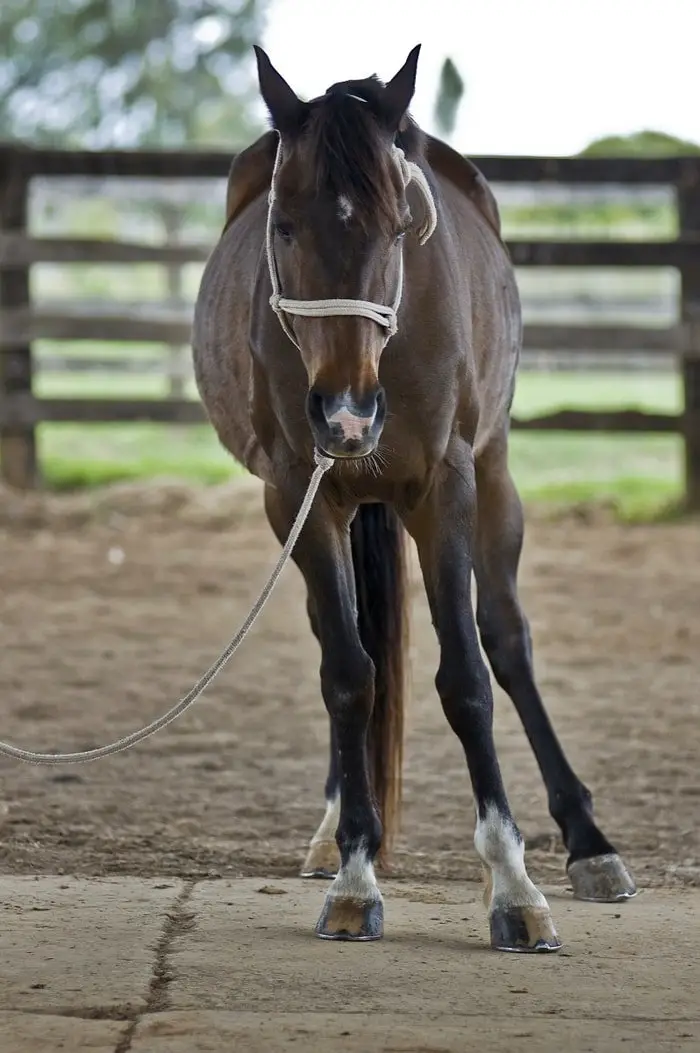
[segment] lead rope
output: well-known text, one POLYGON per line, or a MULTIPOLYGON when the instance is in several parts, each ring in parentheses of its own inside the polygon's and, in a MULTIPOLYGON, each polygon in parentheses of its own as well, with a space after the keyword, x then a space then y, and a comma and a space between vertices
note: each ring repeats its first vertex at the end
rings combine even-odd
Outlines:
POLYGON ((316 465, 303 501, 280 556, 270 576, 248 616, 222 653, 184 697, 166 713, 142 729, 99 748, 74 753, 41 753, 22 749, 0 741, 0 754, 28 763, 49 766, 89 762, 124 751, 157 732, 181 716, 202 694, 207 687, 236 651, 247 635, 265 605, 290 557, 296 542, 308 516, 323 475, 333 466, 333 459, 322 455, 316 450, 314 456, 316 465))

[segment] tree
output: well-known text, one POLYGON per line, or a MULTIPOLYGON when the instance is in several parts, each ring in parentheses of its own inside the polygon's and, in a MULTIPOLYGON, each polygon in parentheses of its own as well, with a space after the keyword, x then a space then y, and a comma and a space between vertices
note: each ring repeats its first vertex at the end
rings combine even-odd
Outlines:
POLYGON ((259 38, 266 0, 18 0, 0 0, 0 39, 11 42, 0 57, 0 137, 58 146, 131 147, 144 145, 173 146, 205 143, 229 147, 252 138, 262 130, 249 115, 254 83, 251 45, 259 38))
POLYGON ((448 57, 444 62, 442 67, 434 114, 437 127, 442 137, 449 138, 452 134, 455 127, 458 110, 464 94, 464 81, 453 61, 448 57))
POLYGON ((606 156, 610 157, 633 156, 683 156, 700 154, 700 144, 678 138, 663 132, 652 130, 645 130, 624 136, 609 136, 593 141, 581 152, 580 156, 606 156))

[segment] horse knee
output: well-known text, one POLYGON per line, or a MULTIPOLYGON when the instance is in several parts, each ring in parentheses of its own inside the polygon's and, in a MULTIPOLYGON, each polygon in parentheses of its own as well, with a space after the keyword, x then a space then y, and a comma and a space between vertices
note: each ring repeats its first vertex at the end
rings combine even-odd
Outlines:
POLYGON ((498 617, 480 610, 477 616, 481 641, 496 679, 502 686, 514 678, 523 676, 531 667, 532 653, 531 638, 528 621, 519 609, 515 608, 505 616, 498 617))
POLYGON ((342 724, 349 719, 354 723, 359 717, 369 719, 373 702, 375 669, 372 660, 362 649, 358 648, 329 658, 324 657, 321 668, 321 686, 324 699, 331 719, 342 724))
POLYGON ((435 680, 435 684, 446 716, 452 728, 460 737, 476 722, 491 722, 493 711, 493 699, 487 670, 479 656, 474 662, 441 661, 435 680))

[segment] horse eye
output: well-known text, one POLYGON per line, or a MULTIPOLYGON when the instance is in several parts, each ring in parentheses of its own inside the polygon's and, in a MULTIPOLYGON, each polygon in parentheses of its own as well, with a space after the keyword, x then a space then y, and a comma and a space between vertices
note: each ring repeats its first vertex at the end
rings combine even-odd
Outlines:
POLYGON ((292 237, 292 229, 289 224, 281 223, 275 223, 275 233, 284 241, 291 241, 292 237))
POLYGON ((396 234, 396 241, 398 242, 404 239, 410 227, 412 220, 410 212, 406 211, 403 215, 400 221, 402 225, 396 234))

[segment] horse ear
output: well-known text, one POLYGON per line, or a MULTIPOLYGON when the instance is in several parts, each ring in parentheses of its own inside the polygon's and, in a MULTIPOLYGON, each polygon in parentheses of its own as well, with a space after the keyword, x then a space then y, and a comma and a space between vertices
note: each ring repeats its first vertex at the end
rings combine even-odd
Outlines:
POLYGON ((382 93, 381 104, 383 115, 389 130, 393 133, 398 130, 400 123, 410 104, 414 93, 418 59, 421 47, 420 43, 412 49, 402 67, 388 83, 382 93))
POLYGON ((261 94, 269 112, 273 125, 280 134, 292 133, 300 129, 308 105, 299 99, 289 85, 273 66, 266 52, 255 44, 254 49, 257 61, 258 77, 261 94))

